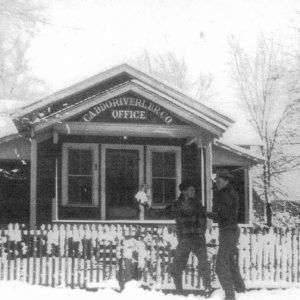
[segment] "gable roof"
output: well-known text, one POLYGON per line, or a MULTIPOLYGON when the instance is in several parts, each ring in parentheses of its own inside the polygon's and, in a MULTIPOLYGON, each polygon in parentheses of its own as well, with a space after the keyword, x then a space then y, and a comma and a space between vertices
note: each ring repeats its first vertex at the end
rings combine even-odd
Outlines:
POLYGON ((71 114, 75 112, 77 108, 84 104, 90 106, 103 99, 105 95, 112 94, 130 89, 135 89, 164 99, 168 105, 172 105, 174 110, 182 109, 186 116, 192 122, 199 126, 201 126, 210 131, 218 137, 234 122, 230 119, 187 95, 182 91, 162 81, 136 69, 126 64, 122 64, 78 83, 24 107, 17 113, 11 115, 20 132, 27 126, 32 126, 41 127, 40 123, 46 123, 41 121, 52 120, 54 123, 59 112, 61 121, 64 118, 67 111, 71 114))

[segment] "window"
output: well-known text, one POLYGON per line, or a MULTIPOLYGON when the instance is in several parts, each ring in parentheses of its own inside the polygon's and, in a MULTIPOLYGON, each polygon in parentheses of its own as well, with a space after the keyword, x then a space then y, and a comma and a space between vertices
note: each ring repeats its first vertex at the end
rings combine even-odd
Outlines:
POLYGON ((94 144, 75 144, 67 143, 63 145, 62 168, 62 201, 63 205, 78 206, 96 206, 98 203, 98 169, 97 165, 98 157, 98 146, 94 144))
POLYGON ((151 193, 151 202, 152 206, 159 207, 165 207, 165 205, 170 204, 178 195, 178 186, 181 180, 181 151, 180 147, 166 146, 148 146, 147 151, 147 182, 150 187, 151 193))

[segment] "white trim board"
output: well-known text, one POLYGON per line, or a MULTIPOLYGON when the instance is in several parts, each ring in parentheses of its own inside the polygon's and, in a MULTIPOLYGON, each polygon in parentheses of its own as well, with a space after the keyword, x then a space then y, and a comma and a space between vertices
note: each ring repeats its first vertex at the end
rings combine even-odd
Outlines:
POLYGON ((61 134, 70 135, 86 135, 109 136, 123 136, 125 135, 129 136, 144 137, 156 137, 179 138, 183 138, 196 136, 200 133, 196 129, 190 126, 186 125, 163 125, 141 124, 108 123, 101 123, 95 122, 91 123, 75 122, 63 122, 54 126, 54 131, 61 134))

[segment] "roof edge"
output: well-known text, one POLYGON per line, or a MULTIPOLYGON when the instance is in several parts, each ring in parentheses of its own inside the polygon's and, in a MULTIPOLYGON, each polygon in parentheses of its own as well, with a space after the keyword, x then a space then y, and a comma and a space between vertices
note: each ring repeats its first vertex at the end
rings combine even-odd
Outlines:
POLYGON ((256 154, 248 150, 233 144, 226 143, 222 141, 215 139, 214 141, 214 145, 223 149, 227 150, 236 154, 240 156, 246 157, 246 158, 259 164, 262 163, 264 163, 266 160, 262 155, 256 154))

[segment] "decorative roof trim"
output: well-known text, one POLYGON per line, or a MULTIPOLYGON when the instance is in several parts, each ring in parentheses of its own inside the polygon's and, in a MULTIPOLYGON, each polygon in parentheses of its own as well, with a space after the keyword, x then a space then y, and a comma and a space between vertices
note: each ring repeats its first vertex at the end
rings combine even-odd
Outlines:
POLYGON ((218 122, 223 124, 226 128, 234 122, 229 118, 202 104, 198 101, 188 96, 181 90, 170 85, 170 84, 138 70, 126 64, 122 64, 101 73, 55 93, 49 96, 24 107, 20 112, 11 114, 13 118, 18 118, 53 103, 60 101, 66 97, 70 96, 84 90, 92 87, 100 83, 113 78, 124 73, 128 74, 132 79, 136 79, 141 82, 174 98, 182 102, 187 105, 194 107, 197 111, 218 122))
POLYGON ((138 81, 133 82, 131 81, 124 84, 120 85, 113 89, 110 89, 109 92, 103 92, 97 95, 93 96, 75 104, 72 106, 57 112, 47 117, 36 120, 33 125, 35 131, 43 130, 57 123, 73 117, 82 112, 83 109, 87 109, 110 98, 116 97, 121 94, 131 91, 135 92, 159 104, 177 115, 181 116, 184 119, 212 133, 216 136, 220 136, 227 129, 224 125, 219 123, 200 113, 195 111, 193 107, 187 105, 178 100, 163 94, 150 87, 148 87, 144 84, 141 86, 138 81))

